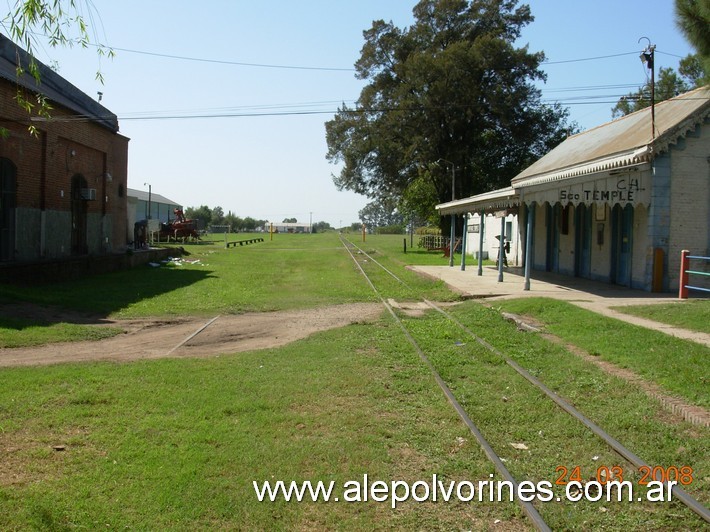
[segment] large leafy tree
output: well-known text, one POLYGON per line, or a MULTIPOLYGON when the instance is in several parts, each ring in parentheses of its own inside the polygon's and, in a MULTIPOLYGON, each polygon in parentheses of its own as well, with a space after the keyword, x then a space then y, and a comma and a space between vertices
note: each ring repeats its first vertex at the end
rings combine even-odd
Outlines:
POLYGON ((522 169, 563 139, 567 113, 557 106, 542 106, 534 81, 545 80, 539 66, 545 55, 514 46, 523 27, 533 21, 529 7, 514 0, 421 0, 413 9, 415 23, 404 30, 380 19, 364 32, 365 43, 356 66, 357 77, 368 82, 354 107, 342 106, 332 121, 326 122, 327 158, 334 163, 343 163, 342 171, 333 179, 337 187, 354 191, 375 199, 406 196, 408 210, 421 216, 431 215, 435 204, 452 198, 452 165, 455 173, 455 197, 460 198, 504 186, 522 169))

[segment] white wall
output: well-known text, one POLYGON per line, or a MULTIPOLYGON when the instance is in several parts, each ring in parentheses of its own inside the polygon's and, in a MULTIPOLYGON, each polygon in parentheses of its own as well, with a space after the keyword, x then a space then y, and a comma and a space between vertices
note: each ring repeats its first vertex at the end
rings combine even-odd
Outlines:
MULTIPOLYGON (((491 260, 496 260, 499 253, 499 240, 495 237, 501 233, 501 219, 497 218, 493 215, 486 215, 484 221, 484 239, 483 243, 484 259, 486 256, 491 260)), ((506 237, 510 242, 510 251, 507 255, 509 265, 522 265, 522 254, 521 239, 517 215, 509 215, 505 218, 506 224, 506 237), (508 235, 508 228, 512 230, 508 235)), ((476 257, 479 251, 480 227, 480 214, 477 213, 473 214, 469 214, 466 247, 467 254, 476 257)))

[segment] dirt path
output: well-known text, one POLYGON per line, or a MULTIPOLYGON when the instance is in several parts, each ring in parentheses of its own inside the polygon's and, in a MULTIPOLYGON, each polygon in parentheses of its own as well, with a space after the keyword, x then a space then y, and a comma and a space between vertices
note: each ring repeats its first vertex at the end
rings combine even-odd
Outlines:
MULTIPOLYGON (((223 353, 230 353, 281 346, 306 337, 316 332, 341 327, 358 322, 374 321, 382 314, 382 306, 378 303, 358 303, 300 310, 220 316, 212 322, 210 318, 185 318, 170 320, 101 320, 99 324, 120 326, 127 332, 105 340, 54 344, 30 348, 0 348, 0 366, 44 365, 67 362, 99 361, 103 360, 124 361, 170 357, 208 357, 223 353)), ((73 322, 92 323, 90 319, 84 317, 73 322)))

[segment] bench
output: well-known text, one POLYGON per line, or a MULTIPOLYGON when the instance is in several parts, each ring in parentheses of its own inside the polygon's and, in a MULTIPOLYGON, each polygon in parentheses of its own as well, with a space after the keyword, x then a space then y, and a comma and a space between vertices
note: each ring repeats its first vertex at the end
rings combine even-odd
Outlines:
POLYGON ((260 238, 256 238, 234 241, 225 243, 227 248, 232 247, 247 245, 259 242, 263 242, 265 238, 258 237, 260 238))

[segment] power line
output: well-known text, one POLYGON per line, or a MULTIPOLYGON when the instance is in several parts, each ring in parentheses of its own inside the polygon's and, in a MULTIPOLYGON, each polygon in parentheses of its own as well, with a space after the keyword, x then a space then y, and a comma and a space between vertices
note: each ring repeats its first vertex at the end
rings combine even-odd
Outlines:
MULTIPOLYGON (((258 68, 281 69, 300 70, 323 71, 346 72, 355 72, 356 68, 330 67, 323 67, 300 65, 289 65, 226 60, 187 56, 127 48, 116 47, 100 43, 89 43, 89 46, 109 50, 118 51, 140 55, 186 61, 207 63, 258 68)), ((546 60, 541 63, 541 65, 552 65, 573 63, 600 60, 631 55, 637 55, 639 51, 631 51, 622 53, 573 59, 552 61, 546 60)), ((682 56, 665 52, 658 52, 675 57, 682 58, 682 56)))
MULTIPOLYGON (((444 106, 371 108, 356 108, 337 111, 332 109, 322 110, 267 111, 263 112, 225 112, 174 114, 166 115, 150 114, 133 116, 124 115, 117 118, 121 121, 147 121, 234 118, 247 118, 328 115, 332 115, 338 112, 349 114, 404 112, 423 111, 449 109, 463 109, 471 106, 463 105, 444 106)), ((541 101, 544 105, 559 104, 564 106, 585 105, 615 105, 623 95, 616 96, 612 95, 604 95, 596 97, 586 97, 572 98, 564 100, 548 99, 541 101)), ((46 119, 33 116, 32 121, 78 122, 94 120, 98 117, 82 116, 67 117, 46 119)))
POLYGON ((325 67, 321 67, 298 65, 288 65, 246 62, 185 56, 124 48, 116 47, 101 44, 93 45, 91 46, 102 47, 105 49, 155 57, 195 62, 259 68, 300 70, 319 71, 350 72, 355 72, 355 68, 325 67))
POLYGON ((598 56, 586 58, 572 59, 568 60, 552 61, 543 61, 540 65, 550 65, 572 63, 581 62, 611 58, 624 56, 631 55, 638 55, 638 50, 633 52, 629 52, 602 56, 598 56))

